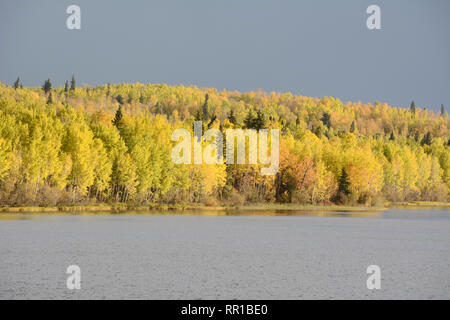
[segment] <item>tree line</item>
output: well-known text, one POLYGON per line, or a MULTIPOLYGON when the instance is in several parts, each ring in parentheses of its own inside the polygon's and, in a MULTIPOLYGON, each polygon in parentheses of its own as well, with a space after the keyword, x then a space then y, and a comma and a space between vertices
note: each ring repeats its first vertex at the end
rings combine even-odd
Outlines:
POLYGON ((0 84, 0 204, 9 206, 30 205, 60 205, 122 202, 136 205, 154 203, 201 203, 209 205, 281 202, 307 204, 330 204, 334 203, 378 205, 386 201, 408 201, 412 200, 447 201, 450 182, 450 120, 443 105, 438 113, 416 106, 414 102, 407 108, 392 107, 380 102, 369 104, 343 102, 331 97, 315 98, 293 95, 289 93, 242 92, 158 84, 110 84, 94 87, 77 87, 74 76, 62 86, 54 87, 48 78, 41 87, 24 87, 19 78, 10 86, 0 84), (280 168, 275 176, 260 175, 260 165, 174 165, 171 160, 171 134, 175 128, 192 128, 194 120, 202 120, 205 127, 224 131, 229 128, 258 129, 280 128, 280 168))

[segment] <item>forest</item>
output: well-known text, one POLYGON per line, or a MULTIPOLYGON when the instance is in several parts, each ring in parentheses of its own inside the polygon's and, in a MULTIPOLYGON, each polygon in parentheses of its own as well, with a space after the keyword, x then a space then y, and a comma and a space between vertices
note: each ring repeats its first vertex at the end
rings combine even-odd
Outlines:
POLYGON ((12 85, 0 84, 0 205, 5 207, 22 206, 51 206, 124 203, 128 205, 167 204, 196 204, 210 206, 238 206, 255 203, 287 203, 319 205, 343 204, 371 206, 382 206, 385 202, 418 201, 448 201, 450 182, 450 119, 443 105, 438 113, 408 102, 405 107, 393 107, 383 103, 342 102, 332 97, 315 98, 287 93, 257 91, 241 92, 191 86, 171 86, 164 84, 110 84, 78 87, 73 76, 65 85, 53 87, 50 78, 39 87, 24 87, 18 78, 12 85), (280 130, 279 169, 275 175, 261 175, 259 164, 175 164, 171 161, 172 133, 176 128, 192 129, 194 120, 203 121, 203 126, 223 131, 230 128, 280 130))

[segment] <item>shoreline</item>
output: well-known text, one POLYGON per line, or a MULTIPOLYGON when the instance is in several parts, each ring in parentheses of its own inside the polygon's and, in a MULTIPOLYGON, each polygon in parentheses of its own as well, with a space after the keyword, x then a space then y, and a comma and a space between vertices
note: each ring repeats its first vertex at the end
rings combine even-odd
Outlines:
POLYGON ((430 208, 448 208, 450 211, 450 203, 444 202, 433 202, 417 201, 415 202, 395 202, 388 203, 383 207, 350 206, 340 205, 308 205, 271 203, 265 204, 251 204, 240 206, 214 206, 196 205, 192 204, 188 205, 181 204, 173 205, 158 205, 132 206, 124 204, 106 205, 108 204, 68 206, 56 206, 44 207, 34 206, 0 207, 0 214, 23 214, 58 213, 62 214, 67 213, 79 213, 83 212, 92 213, 108 213, 112 214, 117 213, 124 213, 128 211, 138 212, 151 211, 173 211, 189 213, 194 210, 203 211, 322 211, 345 212, 377 212, 387 210, 391 208, 407 209, 430 208))

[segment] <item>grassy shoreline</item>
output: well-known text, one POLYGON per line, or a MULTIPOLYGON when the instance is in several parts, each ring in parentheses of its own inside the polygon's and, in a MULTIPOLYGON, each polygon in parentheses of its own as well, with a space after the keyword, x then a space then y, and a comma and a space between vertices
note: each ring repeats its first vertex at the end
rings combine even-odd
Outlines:
POLYGON ((87 212, 92 213, 124 213, 128 211, 176 211, 180 212, 185 211, 189 212, 194 210, 209 211, 266 211, 270 210, 289 211, 326 211, 359 212, 367 212, 382 211, 391 208, 413 209, 429 207, 441 207, 450 208, 450 203, 444 202, 430 202, 418 201, 416 202, 394 202, 388 203, 383 207, 350 206, 340 205, 308 205, 271 203, 265 204, 252 204, 241 206, 211 206, 188 204, 164 205, 156 204, 141 206, 132 206, 124 204, 118 204, 110 205, 104 204, 76 206, 56 206, 46 207, 32 206, 10 207, 0 207, 0 214, 3 213, 67 213, 87 212))

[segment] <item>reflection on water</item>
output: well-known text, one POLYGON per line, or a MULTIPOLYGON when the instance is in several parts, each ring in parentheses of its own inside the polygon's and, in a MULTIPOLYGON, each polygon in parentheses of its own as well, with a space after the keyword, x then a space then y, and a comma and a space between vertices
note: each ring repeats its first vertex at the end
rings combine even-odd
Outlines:
POLYGON ((232 210, 230 211, 226 211, 226 215, 237 216, 241 215, 260 216, 298 216, 333 217, 367 217, 365 218, 379 217, 382 211, 369 211, 361 212, 347 211, 325 210, 266 210, 254 210, 250 211, 242 210, 232 210))
POLYGON ((363 211, 341 210, 241 210, 236 209, 228 210, 193 210, 161 210, 135 211, 131 210, 119 213, 110 211, 92 212, 87 211, 75 212, 59 212, 51 213, 47 212, 17 213, 0 213, 0 220, 33 220, 45 216, 62 216, 75 215, 79 216, 120 215, 189 215, 212 216, 285 216, 312 217, 334 217, 357 218, 376 218, 393 219, 397 218, 406 219, 450 219, 450 209, 446 207, 434 207, 432 208, 393 208, 385 210, 371 210, 363 211))
POLYGON ((10 214, 0 213, 0 221, 3 220, 31 220, 32 216, 33 215, 25 214, 10 214))

